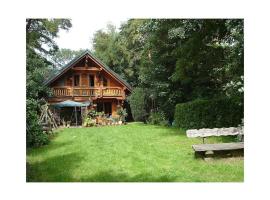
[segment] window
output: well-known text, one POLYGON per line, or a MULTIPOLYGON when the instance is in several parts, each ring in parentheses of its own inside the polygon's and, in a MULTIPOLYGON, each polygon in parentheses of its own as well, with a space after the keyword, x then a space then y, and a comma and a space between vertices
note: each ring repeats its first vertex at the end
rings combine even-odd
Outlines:
POLYGON ((104 76, 103 79, 103 86, 107 87, 108 86, 108 82, 106 78, 104 76))
POLYGON ((80 75, 74 75, 74 86, 79 86, 80 84, 80 75))
POLYGON ((89 75, 89 85, 90 87, 94 87, 95 85, 94 76, 93 75, 89 75))
POLYGON ((98 102, 97 105, 97 112, 102 112, 102 111, 106 114, 111 115, 112 113, 112 103, 110 102, 98 102))

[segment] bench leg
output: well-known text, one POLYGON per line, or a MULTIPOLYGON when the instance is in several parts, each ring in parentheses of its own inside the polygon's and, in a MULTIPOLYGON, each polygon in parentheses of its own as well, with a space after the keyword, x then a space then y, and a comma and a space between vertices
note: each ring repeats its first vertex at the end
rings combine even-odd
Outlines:
POLYGON ((206 151, 204 154, 204 159, 205 161, 209 161, 213 159, 214 151, 206 151))
POLYGON ((205 144, 206 138, 206 137, 201 138, 203 139, 203 144, 205 144))
POLYGON ((194 156, 197 160, 197 158, 204 158, 204 152, 200 152, 196 151, 194 152, 194 156))

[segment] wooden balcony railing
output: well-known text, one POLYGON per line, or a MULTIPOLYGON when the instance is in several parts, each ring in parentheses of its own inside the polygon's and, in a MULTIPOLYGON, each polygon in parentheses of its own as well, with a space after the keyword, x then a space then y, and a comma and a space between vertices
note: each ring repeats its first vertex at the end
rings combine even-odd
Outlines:
POLYGON ((124 94, 124 92, 122 88, 118 87, 111 87, 95 88, 91 88, 73 87, 54 87, 53 90, 53 96, 56 97, 75 96, 82 96, 97 97, 101 97, 103 96, 108 97, 112 96, 112 97, 116 96, 115 97, 123 96, 124 94))

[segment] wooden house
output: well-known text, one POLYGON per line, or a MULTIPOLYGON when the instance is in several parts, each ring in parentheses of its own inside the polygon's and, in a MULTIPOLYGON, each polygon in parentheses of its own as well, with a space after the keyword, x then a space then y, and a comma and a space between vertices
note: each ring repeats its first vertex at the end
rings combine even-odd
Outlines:
POLYGON ((48 87, 52 88, 53 95, 48 98, 48 102, 52 105, 65 101, 69 100, 77 102, 90 102, 88 109, 94 108, 99 112, 103 111, 104 113, 112 116, 116 115, 117 109, 122 106, 127 96, 132 90, 131 86, 117 74, 108 67, 97 58, 95 57, 87 50, 80 55, 75 58, 68 64, 64 67, 56 74, 49 78, 45 83, 48 87))

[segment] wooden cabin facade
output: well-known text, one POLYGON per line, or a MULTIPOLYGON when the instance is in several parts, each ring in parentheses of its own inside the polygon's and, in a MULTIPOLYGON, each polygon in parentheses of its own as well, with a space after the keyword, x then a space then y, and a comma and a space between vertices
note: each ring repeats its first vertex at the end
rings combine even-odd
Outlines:
POLYGON ((74 59, 68 64, 62 68, 60 72, 49 79, 44 83, 51 88, 52 88, 53 94, 52 96, 48 98, 48 102, 52 105, 58 103, 68 100, 71 100, 77 102, 91 102, 89 109, 94 107, 98 112, 102 111, 106 114, 112 115, 112 116, 116 115, 117 109, 122 106, 127 96, 132 90, 131 86, 117 74, 114 72, 107 66, 98 59, 92 55, 89 51, 86 51, 74 59))

